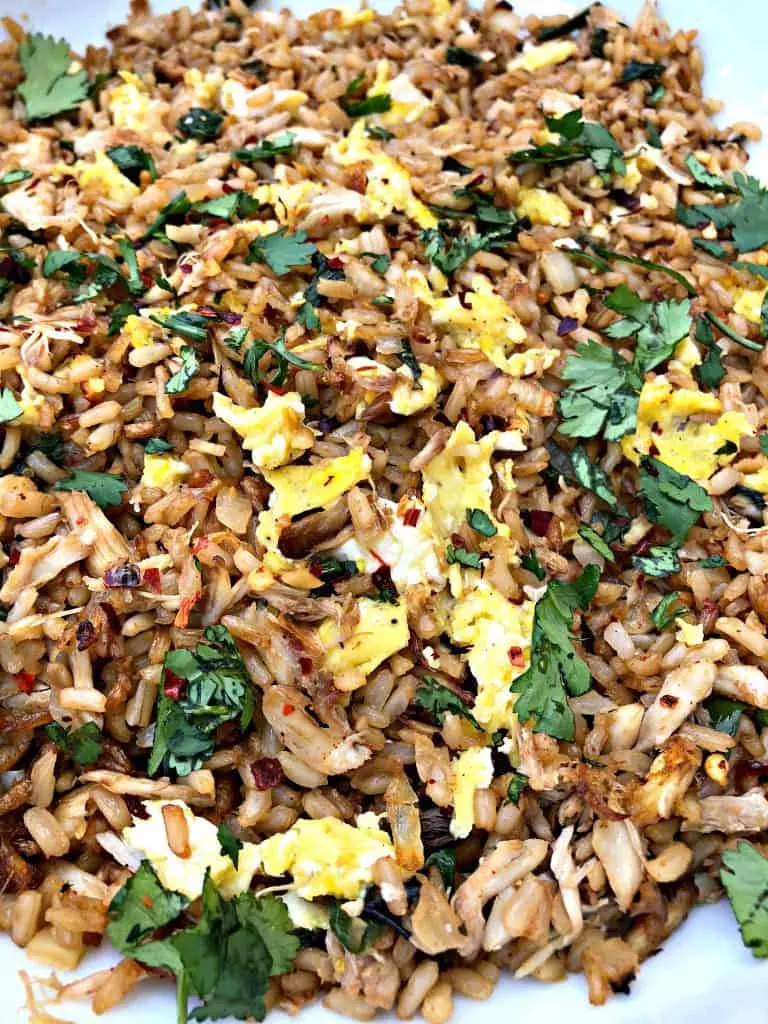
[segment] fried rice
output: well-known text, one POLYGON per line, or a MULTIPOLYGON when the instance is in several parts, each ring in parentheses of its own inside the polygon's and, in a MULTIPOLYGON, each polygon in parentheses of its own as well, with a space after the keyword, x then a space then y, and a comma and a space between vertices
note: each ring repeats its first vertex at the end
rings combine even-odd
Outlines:
POLYGON ((754 125, 715 126, 693 30, 671 32, 649 5, 631 27, 598 3, 571 21, 519 17, 507 4, 412 0, 392 13, 326 10, 303 20, 230 1, 225 7, 152 16, 143 5, 80 59, 9 21, 0 53, 1 566, 0 679, 0 927, 39 964, 73 970, 91 947, 111 940, 125 957, 114 968, 56 988, 57 995, 89 997, 101 1013, 153 975, 178 980, 180 1015, 249 1017, 314 1001, 362 1021, 382 1010, 447 1022, 455 994, 487 1000, 503 972, 551 983, 583 971, 592 1004, 628 990, 638 970, 696 906, 730 895, 747 944, 766 956, 765 890, 740 903, 733 890, 768 851, 767 547, 768 415, 765 195, 745 173, 754 125))

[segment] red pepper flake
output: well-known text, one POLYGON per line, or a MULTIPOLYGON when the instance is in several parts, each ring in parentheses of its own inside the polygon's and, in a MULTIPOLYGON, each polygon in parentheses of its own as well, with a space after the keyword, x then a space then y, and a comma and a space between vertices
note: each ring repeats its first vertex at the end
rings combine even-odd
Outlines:
POLYGON ((193 269, 193 265, 186 263, 179 265, 180 272, 186 275, 192 273, 193 269))
POLYGON ((554 517, 552 512, 534 509, 529 512, 532 532, 540 537, 545 537, 548 531, 550 525, 554 517))
POLYGON ((17 546, 12 546, 9 555, 9 565, 11 568, 15 567, 18 563, 20 559, 21 555, 21 551, 17 546))
POLYGON ((210 540, 208 536, 200 536, 193 544, 191 550, 192 554, 197 554, 209 544, 210 540))
POLYGON ((267 384, 267 389, 268 391, 281 396, 287 393, 285 388, 279 387, 273 384, 267 384))
POLYGON ((639 556, 648 554, 654 542, 649 538, 645 538, 636 545, 634 550, 634 554, 639 556))
POLYGON ((338 257, 332 257, 327 260, 327 266, 329 269, 340 270, 344 268, 344 264, 342 260, 338 257))
POLYGON ((149 909, 153 909, 153 902, 151 898, 147 893, 141 897, 142 904, 149 909))
POLYGON ((140 271, 139 275, 145 287, 150 288, 154 284, 154 280, 151 273, 146 270, 144 271, 140 271))
POLYGON ((277 759, 271 758, 261 758, 250 764, 251 773, 254 780, 255 788, 260 791, 265 791, 273 788, 283 781, 284 775, 281 764, 277 759))
POLYGON ((668 708, 672 708, 676 706, 678 702, 679 698, 671 694, 661 695, 659 699, 661 705, 668 708))
POLYGON ((306 656, 301 656, 299 659, 299 665, 302 673, 306 675, 311 673, 313 668, 313 663, 312 659, 306 656))
POLYGON ((161 576, 159 568, 149 568, 144 570, 142 579, 145 587, 155 593, 161 593, 161 576))
POLYGON ((282 707, 282 712, 284 716, 289 716, 295 712, 295 706, 289 703, 284 703, 282 707))
POLYGON ((21 671, 14 676, 14 681, 19 691, 27 694, 31 693, 34 688, 35 682, 35 676, 33 673, 25 671, 21 671))
POLYGON ((95 330, 97 323, 95 317, 89 316, 84 316, 78 320, 75 326, 75 330, 80 334, 90 334, 95 330))
POLYGON ((186 681, 171 671, 172 670, 165 669, 163 680, 163 688, 166 697, 173 701, 179 701, 186 681))
POLYGON ((181 599, 180 606, 174 620, 174 626, 177 628, 186 628, 188 624, 191 611, 201 596, 201 591, 197 591, 190 597, 185 597, 181 599))
POLYGON ((421 510, 416 507, 410 507, 405 513, 403 517, 403 522, 405 526, 414 527, 418 524, 421 516, 421 510))
POLYGON ((525 667, 525 660, 523 650, 520 646, 511 646, 508 650, 508 656, 512 665, 516 667, 525 667))

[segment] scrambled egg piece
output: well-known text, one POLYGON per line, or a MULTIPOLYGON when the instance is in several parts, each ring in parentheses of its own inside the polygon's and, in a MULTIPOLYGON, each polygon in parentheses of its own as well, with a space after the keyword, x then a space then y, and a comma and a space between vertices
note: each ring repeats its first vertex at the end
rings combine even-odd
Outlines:
POLYGON ((385 521, 385 529, 373 538, 370 546, 365 546, 356 538, 349 539, 332 552, 336 557, 356 561, 359 571, 371 573, 385 565, 389 568, 394 585, 400 593, 408 586, 420 584, 432 584, 438 589, 446 582, 439 553, 441 545, 436 536, 430 514, 418 500, 405 495, 398 504, 380 497, 377 502, 378 511, 385 521))
POLYGON ((704 628, 701 623, 697 624, 690 623, 681 618, 677 623, 676 639, 680 642, 689 647, 694 647, 703 644, 704 640, 704 628))
POLYGON ((558 195, 541 188, 523 188, 518 191, 517 202, 517 212, 520 217, 528 217, 533 224, 540 224, 565 227, 571 225, 571 212, 568 206, 558 195))
POLYGON ((291 224, 306 212, 312 200, 325 190, 316 183, 308 181, 301 181, 292 184, 276 183, 261 185, 252 191, 252 195, 259 203, 273 207, 278 220, 281 225, 291 224))
POLYGON ((305 929, 309 931, 317 929, 327 929, 330 925, 330 911, 328 907, 302 898, 293 891, 289 891, 278 896, 286 906, 289 916, 294 927, 305 929))
POLYGON ((535 601, 529 600, 514 605, 488 582, 482 580, 476 588, 466 593, 456 601, 449 620, 448 631, 452 641, 457 644, 470 647, 468 664, 479 685, 472 712, 475 718, 489 733, 501 728, 511 729, 516 695, 510 692, 511 683, 527 670, 529 664, 535 601))
POLYGON ((192 90, 198 103, 206 108, 210 108, 217 102, 219 90, 223 81, 223 74, 219 68, 203 73, 197 68, 191 67, 184 74, 184 84, 192 90))
POLYGON ((764 287, 756 289, 730 288, 729 290, 734 299, 734 311, 749 321, 758 325, 761 321, 761 308, 768 290, 768 284, 764 287))
POLYGON ((331 459, 327 459, 310 466, 289 466, 273 470, 265 470, 263 475, 273 490, 268 505, 277 517, 293 517, 311 509, 327 507, 358 483, 367 478, 371 469, 371 460, 362 448, 353 448, 345 455, 331 459))
POLYGON ((396 371, 398 376, 402 378, 394 387, 389 405, 392 412, 404 416, 410 416, 431 407, 434 403, 442 387, 443 378, 435 368, 429 365, 419 363, 421 373, 418 382, 414 381, 413 376, 406 366, 402 366, 396 371))
POLYGON ((761 493, 768 494, 768 465, 753 473, 747 473, 743 474, 742 482, 745 487, 758 491, 761 493))
POLYGON ((280 396, 270 391, 263 406, 249 409, 239 405, 223 394, 215 392, 213 396, 213 413, 235 430, 243 440, 243 449, 250 451, 253 464, 261 469, 273 469, 292 461, 304 451, 312 447, 314 440, 313 431, 304 425, 305 408, 298 393, 290 392, 280 396))
POLYGON ((640 395, 636 433, 623 438, 621 446, 626 457, 637 465, 641 456, 652 451, 661 462, 701 483, 705 483, 718 468, 731 462, 735 456, 717 453, 727 441, 738 444, 741 434, 754 434, 753 428, 743 413, 731 411, 721 415, 722 406, 717 396, 692 389, 674 389, 665 376, 659 376, 644 384, 640 395), (692 421, 694 415, 717 417, 714 421, 692 421))
POLYGON ((390 110, 378 116, 378 122, 385 125, 392 124, 403 121, 410 123, 415 121, 428 109, 433 105, 432 101, 414 85, 406 74, 402 73, 390 81, 389 76, 390 67, 388 59, 378 61, 375 81, 369 91, 369 95, 389 94, 392 102, 390 110))
POLYGON ((140 481, 141 486, 156 488, 167 491, 181 482, 190 471, 189 466, 184 462, 169 455, 153 454, 145 454, 144 459, 143 471, 140 481))
POLYGON ((495 366, 514 377, 540 372, 552 365, 559 356, 555 349, 536 348, 509 355, 508 349, 525 341, 526 332, 515 313, 502 297, 495 293, 491 284, 483 275, 476 274, 472 279, 472 290, 464 294, 463 301, 456 295, 432 300, 432 322, 438 326, 445 326, 460 347, 479 349, 495 366))
POLYGON ((167 130, 163 119, 170 109, 169 105, 161 100, 152 98, 142 80, 132 72, 120 71, 119 76, 124 82, 107 92, 106 105, 114 128, 130 130, 149 138, 155 143, 161 145, 171 140, 172 136, 167 130))
POLYGON ((320 624, 317 631, 318 641, 327 651, 324 663, 325 669, 334 675, 337 688, 347 691, 354 690, 365 684, 367 676, 387 659, 409 643, 409 632, 405 602, 395 604, 361 597, 357 604, 359 619, 351 635, 343 641, 339 624, 333 619, 327 619, 320 624))
POLYGON ((372 20, 374 16, 374 11, 369 9, 360 10, 339 5, 338 9, 341 16, 341 28, 349 28, 366 24, 372 20))
POLYGON ((132 347, 137 348, 143 347, 152 344, 156 339, 155 332, 157 329, 155 324, 146 318, 137 315, 131 314, 126 319, 120 334, 126 335, 132 347))
POLYGON ((140 193, 140 189, 129 179, 122 174, 110 158, 103 152, 96 151, 93 161, 78 160, 71 166, 61 165, 66 172, 73 175, 81 188, 95 187, 97 191, 117 202, 128 204, 140 193))
POLYGON ((309 901, 318 896, 329 895, 345 899, 356 899, 364 887, 373 881, 373 865, 380 859, 394 856, 394 849, 390 837, 378 827, 377 815, 369 812, 358 816, 355 827, 336 818, 300 819, 286 832, 269 837, 259 845, 263 869, 266 874, 277 876, 292 874, 296 895, 309 901))
POLYGON ((538 45, 527 48, 522 53, 507 64, 507 71, 511 72, 520 69, 530 72, 534 72, 543 68, 565 62, 577 52, 577 46, 573 41, 551 40, 538 45))
POLYGON ((677 345, 675 349, 673 358, 669 364, 671 369, 683 370, 689 372, 696 366, 701 364, 701 356, 698 348, 694 342, 688 338, 684 338, 677 345))
POLYGON ((395 210, 403 212, 423 229, 437 227, 438 219, 425 204, 415 197, 408 172, 400 163, 382 152, 379 146, 365 135, 365 118, 359 118, 347 136, 328 149, 332 159, 342 167, 365 161, 369 166, 367 170, 366 206, 360 215, 366 222, 383 220, 395 210))
POLYGON ((220 86, 219 101, 225 112, 237 118, 262 117, 280 111, 294 112, 307 101, 309 95, 299 90, 274 88, 270 85, 261 85, 254 89, 250 89, 236 78, 226 78, 220 86))
POLYGON ((625 161, 625 175, 614 175, 613 182, 615 187, 629 193, 633 193, 642 181, 642 174, 636 157, 625 161))
POLYGON ((430 512, 437 529, 442 536, 449 537, 465 523, 467 509, 479 509, 487 514, 502 536, 509 536, 509 528, 495 519, 491 511, 492 475, 490 460, 499 436, 495 430, 478 440, 469 424, 462 420, 456 426, 443 451, 432 459, 422 470, 422 498, 430 512))
POLYGON ((487 788, 493 780, 493 767, 490 747, 473 747, 460 753, 452 762, 453 780, 453 794, 454 812, 449 826, 451 834, 456 838, 466 838, 470 833, 474 824, 474 795, 477 790, 487 788))

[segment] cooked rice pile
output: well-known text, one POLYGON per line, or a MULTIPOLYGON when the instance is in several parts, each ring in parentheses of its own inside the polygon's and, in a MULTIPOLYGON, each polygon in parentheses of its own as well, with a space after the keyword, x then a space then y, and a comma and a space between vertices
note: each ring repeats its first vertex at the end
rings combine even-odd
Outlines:
MULTIPOLYGON (((768 199, 742 173, 752 126, 714 127, 693 30, 671 33, 649 8, 631 28, 598 4, 568 32, 500 7, 414 0, 390 16, 329 10, 302 21, 231 2, 225 10, 151 17, 142 9, 79 65, 44 52, 52 92, 34 96, 31 44, 14 24, 0 52, 0 288, 2 609, 0 628, 0 924, 37 962, 68 970, 107 935, 126 954, 119 966, 63 988, 105 1011, 149 975, 183 975, 182 994, 204 1000, 204 1013, 243 1016, 314 1000, 363 1021, 389 1008, 439 1024, 451 1016, 453 993, 489 999, 502 971, 550 982, 583 971, 593 1004, 628 985, 697 902, 715 902, 749 859, 759 878, 767 845, 768 635, 768 444, 768 360, 763 347, 768 199), (200 928, 217 937, 199 957, 200 928)), ((750 945, 766 951, 764 891, 734 906, 750 945)))

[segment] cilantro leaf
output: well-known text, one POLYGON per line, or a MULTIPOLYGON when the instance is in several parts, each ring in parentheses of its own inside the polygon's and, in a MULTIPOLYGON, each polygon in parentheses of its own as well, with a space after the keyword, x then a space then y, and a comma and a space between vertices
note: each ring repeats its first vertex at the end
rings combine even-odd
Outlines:
POLYGON ((468 551, 461 547, 456 547, 449 542, 446 549, 446 560, 448 565, 457 564, 470 568, 480 569, 482 564, 482 557, 480 553, 468 551))
POLYGON ((259 261, 266 263, 277 276, 281 276, 289 272, 291 268, 310 265, 317 248, 313 243, 307 241, 307 233, 302 230, 290 235, 284 227, 273 233, 255 238, 249 246, 247 262, 251 263, 259 261))
POLYGON ((446 63, 450 65, 459 66, 469 69, 474 69, 483 63, 483 58, 463 47, 449 45, 446 49, 446 63))
POLYGON ((694 367, 694 374, 703 388, 716 389, 725 377, 726 371, 722 363, 722 353, 715 340, 710 322, 701 316, 696 323, 695 336, 697 341, 704 345, 707 350, 705 358, 698 366, 694 367))
POLYGON ((203 342, 207 340, 210 323, 210 318, 201 314, 182 310, 169 315, 164 319, 154 316, 149 317, 152 321, 181 336, 197 342, 203 342))
POLYGON ((704 705, 709 715, 711 727, 728 735, 735 736, 738 730, 742 714, 747 708, 746 704, 723 697, 710 697, 704 705))
POLYGON ((567 436, 587 438, 596 436, 602 432, 607 440, 615 441, 635 430, 639 397, 637 389, 641 382, 633 376, 631 364, 607 347, 591 340, 577 345, 575 353, 568 356, 562 375, 565 380, 574 382, 562 392, 558 401, 558 409, 563 419, 559 431, 567 436))
POLYGON ((179 133, 189 138, 193 138, 202 141, 212 141, 220 134, 224 119, 223 115, 215 111, 197 107, 191 108, 177 120, 176 127, 179 133))
POLYGON ((222 854, 229 857, 231 859, 236 870, 238 869, 239 853, 243 846, 243 842, 235 836, 231 829, 225 824, 220 824, 217 829, 217 836, 221 849, 222 854))
POLYGON ((687 169, 696 182, 705 188, 725 192, 733 192, 737 190, 733 186, 720 176, 709 172, 692 152, 685 158, 685 165, 687 169))
POLYGON ((149 966, 164 967, 178 974, 183 968, 171 940, 143 942, 159 929, 173 923, 190 903, 182 894, 164 889, 149 862, 144 860, 136 871, 118 891, 113 898, 108 909, 107 935, 114 946, 121 952, 149 966))
POLYGON ((680 572, 681 566, 676 548, 672 546, 653 546, 646 555, 632 555, 632 565, 645 575, 655 578, 663 578, 680 572))
POLYGON ((18 87, 17 92, 24 100, 27 121, 45 120, 71 110, 87 98, 89 89, 88 76, 83 69, 70 72, 73 61, 68 43, 63 39, 59 39, 39 33, 28 34, 19 46, 18 59, 26 78, 18 87))
POLYGON ((346 98, 342 99, 342 106, 344 110, 349 117, 361 117, 388 112, 392 106, 392 101, 391 96, 387 93, 381 93, 366 96, 364 99, 357 100, 346 98))
POLYGON ((76 250, 48 250, 42 266, 43 277, 50 278, 56 273, 63 273, 67 276, 70 286, 75 287, 83 283, 87 275, 85 265, 81 262, 82 254, 76 250))
POLYGON ((496 535, 498 531, 496 526, 491 519, 483 510, 476 508, 467 509, 466 516, 469 526, 475 531, 486 537, 492 537, 496 535))
POLYGON ((743 941, 756 957, 768 958, 768 858, 760 854, 752 844, 743 840, 738 842, 736 849, 722 852, 720 877, 739 925, 743 941))
POLYGON ((221 625, 207 627, 203 634, 204 641, 197 644, 195 650, 181 649, 173 650, 166 655, 163 668, 166 680, 169 674, 185 683, 177 699, 172 699, 163 689, 159 698, 153 748, 147 772, 153 776, 161 769, 165 773, 171 770, 180 775, 187 775, 201 766, 214 751, 214 734, 219 725, 239 717, 240 729, 245 728, 251 720, 254 706, 253 690, 246 668, 236 644, 228 630, 221 625))
POLYGON ((95 722, 89 722, 77 729, 67 729, 57 723, 52 723, 44 727, 49 738, 66 754, 70 756, 76 765, 90 765, 96 762, 102 750, 103 740, 101 731, 95 722))
POLYGON ((11 389, 5 386, 0 393, 0 423, 7 423, 14 420, 23 414, 23 408, 16 399, 11 389))
POLYGON ((546 572, 540 563, 535 552, 529 552, 521 557, 521 566, 528 571, 532 572, 538 580, 543 581, 546 576, 546 572))
POLYGON ((657 459, 650 457, 643 457, 640 467, 640 488, 645 503, 646 513, 649 520, 666 528, 672 536, 672 544, 679 544, 683 542, 689 531, 698 521, 702 513, 712 510, 712 502, 706 491, 690 477, 678 472, 657 459))
POLYGON ((546 444, 550 461, 547 472, 564 478, 567 482, 577 484, 594 493, 599 497, 612 509, 618 509, 618 500, 612 490, 607 476, 602 469, 591 461, 585 449, 577 445, 568 453, 549 440, 546 444))
POLYGON ((158 215, 152 222, 142 237, 142 242, 154 237, 164 236, 164 227, 172 221, 182 219, 190 210, 192 204, 185 192, 181 191, 161 209, 158 215))
POLYGON ((146 151, 136 145, 120 145, 106 149, 106 154, 118 168, 122 174, 138 185, 140 180, 140 175, 142 170, 148 171, 153 181, 157 179, 158 173, 152 156, 146 151))
POLYGON ((165 393, 170 394, 182 394, 187 388, 192 378, 196 375, 200 368, 200 362, 194 349, 190 346, 184 345, 179 352, 182 362, 182 367, 168 379, 165 385, 165 393))
POLYGON ((267 161, 272 160, 281 155, 292 155, 295 149, 295 134, 289 131, 276 136, 270 140, 264 140, 258 144, 237 149, 232 152, 232 157, 242 163, 252 163, 258 161, 267 161))
POLYGON ((5 187, 17 184, 32 177, 32 172, 24 169, 18 169, 5 172, 0 178, 0 186, 5 187))
POLYGON ((456 857, 455 850, 448 848, 442 848, 431 853, 426 859, 425 864, 425 868, 432 866, 437 867, 443 882, 446 892, 452 889, 455 885, 456 857))
POLYGON ((699 563, 700 567, 705 568, 720 568, 728 565, 728 562, 722 555, 716 554, 703 559, 699 563))
POLYGON ((520 798, 528 783, 528 777, 523 773, 515 771, 513 772, 507 788, 506 801, 518 805, 520 798))
POLYGON ((657 81, 665 70, 665 66, 659 63, 655 63, 631 61, 624 66, 619 81, 623 84, 638 80, 642 80, 657 81))
POLYGON ((125 262, 127 273, 127 286, 132 295, 141 295, 146 289, 139 270, 136 252, 131 242, 125 237, 117 239, 118 249, 125 262))
POLYGON ((689 298, 681 301, 667 300, 656 302, 646 302, 622 283, 604 300, 606 306, 616 312, 622 314, 622 318, 607 327, 605 332, 610 338, 619 339, 635 336, 636 344, 633 367, 641 376, 671 356, 678 342, 688 335, 692 324, 689 298))
POLYGON ((68 479, 57 481, 53 486, 54 491, 85 491, 100 508, 105 509, 121 505, 122 501, 122 494, 127 490, 127 486, 119 476, 109 473, 93 472, 75 469, 68 479))
POLYGON ((243 369, 246 375, 257 388, 264 382, 279 387, 283 385, 287 377, 289 364, 301 370, 319 371, 321 366, 300 356, 287 348, 285 340, 285 328, 281 328, 278 338, 273 342, 268 342, 263 339, 254 340, 245 353, 243 361, 243 369), (274 357, 275 367, 269 376, 264 375, 260 366, 261 359, 268 351, 274 357))
POLYGON ((159 438, 150 438, 144 448, 145 454, 161 454, 173 451, 173 446, 166 440, 159 438))
POLYGON ((611 563, 615 562, 615 558, 611 549, 600 534, 591 527, 587 525, 582 525, 577 531, 579 536, 604 558, 611 563))
POLYGON ((597 565, 588 565, 573 583, 550 582, 545 593, 535 605, 530 667, 512 684, 511 691, 520 695, 515 705, 515 712, 521 722, 533 721, 534 732, 544 732, 557 739, 573 740, 575 732, 575 718, 567 700, 568 694, 576 696, 589 691, 591 679, 588 667, 577 655, 572 644, 571 630, 573 613, 578 608, 587 609, 596 592, 600 574, 597 565))
POLYGON ((381 933, 381 925, 374 921, 364 921, 360 918, 353 918, 343 910, 339 901, 334 901, 330 909, 329 918, 330 929, 346 949, 353 954, 359 954, 365 951, 370 945, 381 933))
POLYGON ((559 21, 540 30, 536 35, 536 41, 539 43, 569 35, 576 31, 586 27, 588 16, 593 6, 592 4, 563 21, 559 21))
POLYGON ((403 365, 407 367, 413 378, 414 382, 418 387, 422 372, 421 367, 413 352, 409 339, 406 337, 401 338, 401 348, 400 352, 396 353, 403 365))
POLYGON ((733 175, 733 185, 740 195, 740 199, 725 205, 704 204, 688 207, 678 204, 676 215, 681 222, 690 227, 699 227, 711 221, 717 230, 729 232, 735 248, 738 253, 756 250, 768 243, 768 193, 757 178, 738 172, 733 175))
POLYGON ((687 614, 689 610, 687 606, 679 603, 680 597, 679 592, 675 591, 665 595, 652 611, 651 616, 653 623, 660 632, 664 631, 675 622, 676 618, 687 614), (677 608, 673 606, 677 603, 677 608))
POLYGON ((507 157, 512 164, 529 163, 546 165, 573 163, 587 158, 591 159, 598 173, 607 181, 612 174, 624 174, 626 170, 621 147, 608 130, 598 123, 582 121, 581 110, 573 110, 560 117, 545 117, 547 130, 560 136, 560 141, 556 143, 549 142, 513 152, 507 157))
POLYGON ((439 683, 430 676, 425 676, 422 685, 417 688, 414 699, 416 704, 429 712, 438 726, 442 726, 444 722, 444 716, 446 712, 456 714, 466 718, 476 729, 480 728, 476 720, 463 700, 449 688, 439 683))

